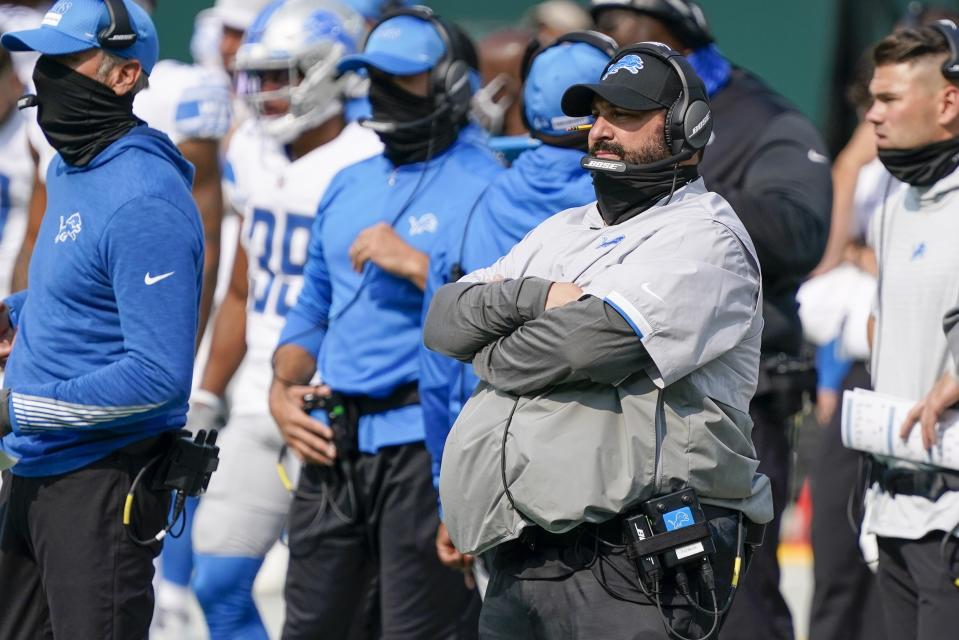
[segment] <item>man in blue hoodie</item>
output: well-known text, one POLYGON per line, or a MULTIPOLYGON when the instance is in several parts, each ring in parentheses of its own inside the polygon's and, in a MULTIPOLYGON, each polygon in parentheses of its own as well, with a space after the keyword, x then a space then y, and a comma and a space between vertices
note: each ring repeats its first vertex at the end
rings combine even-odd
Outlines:
MULTIPOLYGON (((586 152, 588 126, 592 118, 569 118, 563 114, 560 101, 566 89, 575 84, 596 81, 617 48, 615 41, 597 32, 571 32, 550 45, 528 52, 522 71, 524 77, 522 115, 531 135, 540 145, 521 154, 486 190, 469 213, 445 231, 432 250, 423 310, 428 309, 433 293, 443 285, 477 269, 490 265, 505 254, 531 230, 552 214, 596 200, 591 176, 579 165, 586 152)), ((438 487, 441 460, 446 438, 458 414, 478 383, 472 367, 422 347, 420 353, 420 391, 427 447, 431 455, 434 486, 438 487)), ((469 571, 472 559, 456 552, 441 522, 437 536, 437 553, 447 566, 469 571)))
MULTIPOLYGON (((184 425, 191 380, 203 262, 203 229, 190 192, 193 170, 166 136, 147 127, 132 114, 133 99, 157 60, 157 33, 147 14, 130 0, 61 0, 47 13, 40 28, 4 34, 1 44, 13 51, 33 50, 41 53, 33 75, 37 94, 25 101, 37 105, 39 126, 58 154, 49 167, 47 207, 30 266, 29 289, 6 298, 0 311, 0 358, 9 358, 0 399, 0 454, 17 463, 4 474, 0 502, 0 638, 145 638, 153 611, 152 565, 161 543, 136 544, 119 517, 135 475, 170 444, 169 432, 184 425)), ((131 526, 136 537, 150 537, 164 526, 170 494, 151 489, 149 473, 133 495, 131 526)))
POLYGON ((384 153, 342 169, 327 187, 313 224, 301 293, 287 316, 275 355, 269 407, 290 450, 304 462, 289 518, 290 564, 285 587, 286 615, 283 638, 348 637, 355 620, 368 621, 364 607, 371 579, 378 579, 378 615, 382 636, 398 640, 424 640, 465 637, 476 634, 476 617, 464 616, 471 598, 459 575, 441 565, 432 548, 438 522, 417 388, 423 294, 430 251, 438 235, 466 214, 500 168, 491 153, 465 131, 471 91, 468 66, 448 27, 424 8, 413 8, 388 17, 372 29, 362 53, 343 57, 338 70, 368 70, 373 119, 364 122, 382 138, 384 153), (325 398, 326 408, 308 415, 302 410, 307 394, 325 398), (327 387, 307 386, 318 369, 327 387))

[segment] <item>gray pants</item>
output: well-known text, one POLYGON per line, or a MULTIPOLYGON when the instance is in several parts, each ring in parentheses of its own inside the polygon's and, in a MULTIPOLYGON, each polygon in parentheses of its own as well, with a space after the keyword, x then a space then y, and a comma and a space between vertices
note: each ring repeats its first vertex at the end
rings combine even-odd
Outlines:
MULTIPOLYGON (((534 549, 522 541, 504 543, 485 556, 491 571, 491 579, 485 596, 480 622, 481 640, 645 640, 669 638, 656 605, 639 590, 635 567, 622 551, 606 546, 590 533, 584 533, 575 544, 553 545, 538 539, 534 549)), ((689 639, 704 638, 713 625, 714 617, 695 610, 676 592, 673 579, 665 578, 662 590, 663 613, 674 629, 689 639)), ((733 515, 710 520, 717 552, 711 556, 720 608, 727 598, 735 552, 738 519, 733 515)), ((708 609, 713 609, 711 600, 704 589, 697 600, 708 609)), ((690 584, 695 594, 699 584, 695 569, 690 569, 690 584)), ((710 638, 717 639, 721 620, 710 638)))

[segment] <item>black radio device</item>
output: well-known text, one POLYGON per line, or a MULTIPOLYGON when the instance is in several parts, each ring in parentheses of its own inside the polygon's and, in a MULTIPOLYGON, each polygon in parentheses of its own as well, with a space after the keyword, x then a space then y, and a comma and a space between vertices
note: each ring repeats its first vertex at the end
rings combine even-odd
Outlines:
POLYGON ((698 561, 715 552, 715 547, 707 521, 695 492, 689 488, 642 503, 640 512, 624 518, 624 526, 631 554, 636 560, 641 573, 648 574, 660 568, 660 564, 670 568, 698 561))

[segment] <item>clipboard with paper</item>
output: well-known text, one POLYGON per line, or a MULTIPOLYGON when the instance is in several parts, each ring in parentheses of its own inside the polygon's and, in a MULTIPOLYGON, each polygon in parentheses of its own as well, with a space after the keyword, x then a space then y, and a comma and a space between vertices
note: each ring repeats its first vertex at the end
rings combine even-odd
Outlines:
POLYGON ((900 427, 910 409, 914 406, 916 401, 878 393, 862 388, 844 392, 843 396, 841 432, 843 445, 848 448, 925 465, 959 471, 959 411, 950 410, 943 413, 939 425, 938 442, 927 451, 922 444, 921 430, 918 425, 911 431, 908 439, 904 441, 899 435, 900 427))

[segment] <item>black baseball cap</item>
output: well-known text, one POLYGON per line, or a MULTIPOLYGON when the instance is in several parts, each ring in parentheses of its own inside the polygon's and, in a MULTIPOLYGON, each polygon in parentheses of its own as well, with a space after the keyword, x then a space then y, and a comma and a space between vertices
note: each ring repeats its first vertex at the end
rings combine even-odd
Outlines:
POLYGON ((569 117, 579 117, 591 115, 593 99, 597 96, 620 108, 637 111, 645 111, 670 108, 682 92, 682 83, 673 67, 660 57, 641 51, 626 50, 611 61, 604 70, 598 83, 572 85, 563 95, 561 105, 563 112, 569 117))

